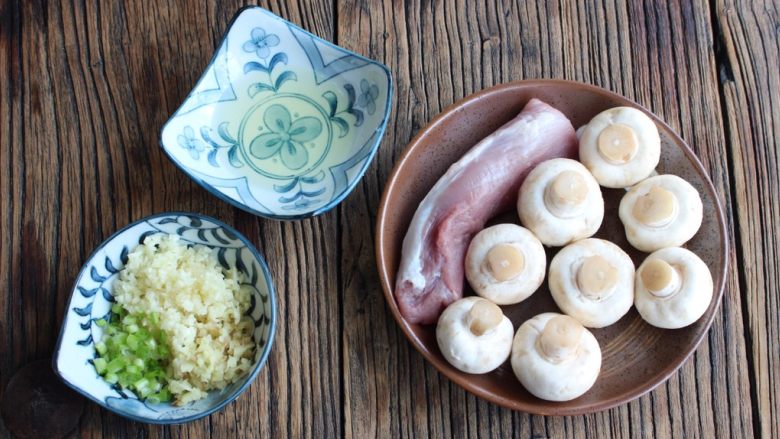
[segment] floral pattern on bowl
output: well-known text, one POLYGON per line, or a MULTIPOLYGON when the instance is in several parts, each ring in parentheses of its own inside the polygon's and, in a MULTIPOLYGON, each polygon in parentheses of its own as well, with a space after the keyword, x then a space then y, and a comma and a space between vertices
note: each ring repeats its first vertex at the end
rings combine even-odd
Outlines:
POLYGON ((378 148, 389 116, 392 91, 391 79, 388 67, 329 43, 260 7, 247 7, 237 13, 210 64, 191 93, 161 131, 161 145, 172 161, 197 182, 218 197, 254 214, 275 219, 299 219, 319 214, 331 209, 346 197, 362 176, 378 148))
POLYGON ((142 422, 163 424, 182 423, 203 417, 221 408, 238 397, 254 380, 268 357, 274 336, 276 313, 273 284, 265 262, 255 248, 234 229, 215 219, 191 213, 163 213, 140 220, 125 227, 106 240, 90 257, 77 277, 64 319, 53 360, 54 370, 68 385, 100 405, 123 416, 142 422), (254 322, 253 338, 257 345, 254 365, 250 373, 224 389, 210 392, 206 398, 178 408, 168 403, 152 404, 140 400, 130 392, 108 383, 99 376, 91 362, 96 356, 95 341, 100 339, 102 331, 95 322, 107 316, 114 300, 111 294, 113 282, 123 267, 129 252, 148 236, 158 233, 176 234, 185 242, 210 247, 221 265, 226 268, 235 266, 249 280, 241 286, 251 290, 251 304, 247 314, 254 322))

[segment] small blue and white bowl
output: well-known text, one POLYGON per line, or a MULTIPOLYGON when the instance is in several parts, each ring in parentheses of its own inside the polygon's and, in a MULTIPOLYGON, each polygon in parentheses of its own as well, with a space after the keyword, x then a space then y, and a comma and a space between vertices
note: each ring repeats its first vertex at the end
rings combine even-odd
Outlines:
POLYGON ((391 74, 386 66, 334 45, 259 7, 245 7, 237 13, 209 65, 188 97, 164 126, 161 133, 161 146, 172 161, 182 170, 214 195, 253 214, 275 219, 298 219, 313 216, 330 210, 346 197, 363 175, 378 148, 389 117, 392 92, 391 74))
POLYGON ((233 228, 215 219, 198 214, 173 212, 154 215, 128 225, 103 242, 88 259, 78 276, 68 305, 53 358, 53 369, 65 383, 83 395, 109 410, 136 421, 160 424, 179 424, 204 417, 220 409, 235 399, 246 390, 258 374, 269 355, 275 331, 276 311, 273 284, 266 263, 250 242, 233 228), (247 313, 255 323, 253 338, 257 345, 254 366, 246 376, 222 390, 209 392, 208 397, 178 408, 168 403, 152 404, 140 400, 130 392, 108 383, 99 376, 91 362, 96 356, 95 341, 99 341, 103 332, 94 321, 107 317, 114 299, 111 294, 113 283, 126 261, 128 253, 148 236, 159 233, 176 234, 184 242, 210 247, 223 268, 236 267, 249 281, 244 285, 252 290, 251 305, 247 313))

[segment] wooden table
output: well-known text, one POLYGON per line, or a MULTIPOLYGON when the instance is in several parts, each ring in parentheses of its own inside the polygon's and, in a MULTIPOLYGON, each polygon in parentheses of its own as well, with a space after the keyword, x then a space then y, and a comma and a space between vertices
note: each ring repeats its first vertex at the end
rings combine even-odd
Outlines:
MULTIPOLYGON (((244 232, 267 257, 277 288, 280 320, 271 359, 252 387, 234 403, 213 416, 184 426, 160 427, 133 423, 88 403, 75 434, 84 437, 209 437, 444 437, 448 436, 537 437, 645 436, 649 437, 780 436, 780 258, 780 175, 780 4, 767 1, 640 1, 621 2, 527 1, 297 1, 263 4, 272 11, 329 40, 389 65, 397 87, 389 126, 380 150, 359 186, 337 209, 313 219, 293 222, 268 221, 240 211, 216 199, 174 167, 157 146, 159 128, 190 90, 241 2, 54 1, 0 0, 0 393, 19 366, 51 355, 74 277, 90 251, 115 230, 146 215, 169 210, 188 210, 214 216, 244 232), (565 78, 596 84, 624 95, 651 109, 681 134, 704 162, 726 208, 732 243, 730 276, 721 307, 707 339, 677 374, 650 394, 613 410, 580 417, 541 417, 508 411, 471 396, 439 374, 408 343, 390 315, 380 290, 374 259, 374 224, 381 191, 396 158, 413 135, 447 105, 487 86, 527 78, 565 78)), ((10 435, 0 423, 0 437, 10 435)))

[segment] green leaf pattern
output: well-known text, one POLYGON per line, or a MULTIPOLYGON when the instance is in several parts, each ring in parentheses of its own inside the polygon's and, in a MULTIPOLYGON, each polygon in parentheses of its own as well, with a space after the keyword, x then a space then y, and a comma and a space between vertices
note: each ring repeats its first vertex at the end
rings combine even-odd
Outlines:
MULTIPOLYGON (((309 161, 309 153, 304 143, 316 139, 322 132, 324 128, 319 118, 307 116, 293 119, 288 109, 281 105, 275 104, 267 108, 263 116, 263 124, 266 129, 253 138, 247 147, 248 153, 257 159, 266 160, 277 156, 283 165, 293 171, 304 169, 309 161)), ((251 99, 266 93, 278 93, 285 84, 299 81, 296 73, 287 69, 274 76, 275 68, 288 65, 288 56, 283 52, 272 53, 272 48, 280 44, 278 36, 256 27, 251 32, 250 38, 242 45, 244 51, 254 54, 258 60, 245 62, 242 73, 262 78, 248 85, 247 94, 251 99)), ((347 95, 340 103, 339 95, 330 89, 322 94, 327 115, 324 123, 330 123, 333 130, 340 138, 347 136, 352 128, 362 126, 366 114, 371 115, 375 114, 379 91, 378 86, 363 79, 359 83, 359 93, 351 83, 344 84, 341 96, 347 95)), ((245 163, 239 151, 240 141, 230 133, 228 122, 221 122, 216 130, 204 125, 199 131, 201 139, 197 139, 193 127, 187 126, 178 138, 179 144, 189 152, 193 159, 198 160, 204 152, 207 162, 214 167, 226 164, 233 167, 243 167, 245 163), (219 160, 219 151, 226 151, 225 159, 219 160)), ((314 175, 295 177, 280 185, 274 185, 274 190, 282 195, 278 201, 289 206, 282 207, 287 210, 303 209, 321 200, 316 198, 324 193, 325 187, 320 184, 325 177, 324 171, 314 175)))
POLYGON ((315 139, 322 131, 322 124, 316 117, 303 117, 293 121, 289 112, 284 106, 274 104, 267 109, 263 117, 265 126, 272 132, 261 134, 254 138, 250 144, 249 150, 252 155, 259 159, 267 159, 279 154, 282 164, 293 171, 303 168, 308 163, 308 153, 303 143, 315 139))
POLYGON ((188 144, 192 145, 196 141, 198 146, 189 150, 191 156, 196 160, 200 157, 199 153, 208 150, 207 155, 207 162, 214 167, 220 167, 217 157, 220 150, 227 150, 228 163, 232 166, 238 168, 244 166, 244 164, 238 153, 239 143, 228 131, 228 122, 222 122, 218 127, 216 131, 216 136, 219 140, 215 138, 213 129, 208 126, 201 127, 199 131, 202 140, 195 139, 195 132, 192 127, 188 126, 184 128, 183 134, 179 136, 180 139, 184 138, 188 144))

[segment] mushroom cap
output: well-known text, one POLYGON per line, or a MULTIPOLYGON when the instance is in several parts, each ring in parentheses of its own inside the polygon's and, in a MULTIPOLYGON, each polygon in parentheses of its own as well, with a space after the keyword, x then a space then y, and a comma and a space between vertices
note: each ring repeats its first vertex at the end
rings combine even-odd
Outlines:
POLYGON ((580 163, 572 159, 558 158, 545 161, 540 164, 529 173, 520 188, 517 207, 521 223, 534 233, 543 244, 550 246, 562 246, 576 240, 591 236, 600 228, 604 214, 604 202, 599 185, 587 169, 580 163))
POLYGON ((551 401, 566 401, 579 397, 592 387, 598 376, 601 366, 601 351, 597 340, 590 332, 570 317, 555 313, 543 313, 528 320, 522 324, 515 335, 512 345, 511 365, 516 376, 523 386, 536 397, 551 401), (548 326, 551 321, 555 322, 548 326))
POLYGON ((646 114, 637 109, 629 107, 614 107, 599 113, 582 129, 580 136, 579 158, 602 186, 613 188, 625 188, 633 185, 649 176, 658 164, 660 159, 660 136, 656 125, 646 114))
POLYGON ((680 247, 669 247, 657 251, 649 255, 638 269, 635 284, 635 305, 642 318, 653 326, 668 329, 682 328, 695 322, 705 313, 711 302, 714 288, 711 274, 707 266, 695 253, 680 247), (669 266, 673 271, 667 273, 669 266))
POLYGON ((465 272, 468 282, 478 295, 500 305, 514 304, 524 300, 536 291, 543 281, 546 273, 546 256, 542 244, 532 232, 516 224, 500 224, 483 229, 472 239, 466 255, 465 272))
POLYGON ((632 260, 620 247, 606 240, 590 238, 572 243, 559 251, 550 263, 548 282, 551 294, 558 307, 565 313, 581 322, 585 327, 600 328, 613 324, 629 311, 634 301, 634 279, 635 269, 632 260))
POLYGON ((497 368, 506 361, 510 354, 512 344, 513 328, 511 321, 501 313, 497 316, 491 307, 499 308, 487 300, 477 297, 467 297, 454 302, 445 309, 439 318, 436 330, 437 342, 444 357, 451 365, 464 372, 474 374, 481 374, 489 372, 497 368), (478 308, 482 308, 479 312, 480 319, 494 320, 486 325, 478 328, 480 322, 476 322, 470 312, 478 304, 478 308), (476 336, 475 332, 482 334, 476 336))
POLYGON ((699 193, 690 183, 675 175, 666 174, 648 178, 630 189, 622 198, 619 208, 619 216, 624 226, 627 239, 637 249, 648 253, 662 248, 681 246, 695 235, 701 226, 703 215, 703 206, 699 193))

